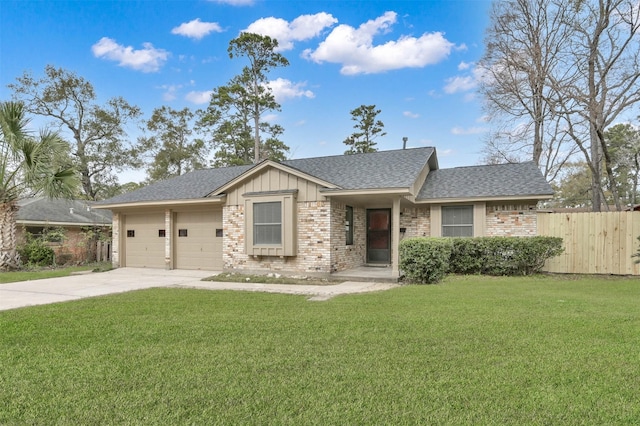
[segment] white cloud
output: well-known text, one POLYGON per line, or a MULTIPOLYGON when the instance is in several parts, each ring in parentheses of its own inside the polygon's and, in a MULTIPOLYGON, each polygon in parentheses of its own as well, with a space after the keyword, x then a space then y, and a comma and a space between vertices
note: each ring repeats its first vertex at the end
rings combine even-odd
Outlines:
POLYGON ((199 17, 189 22, 183 23, 176 27, 171 30, 171 33, 184 36, 198 40, 202 39, 205 36, 213 32, 223 32, 223 30, 218 23, 212 22, 201 22, 199 17))
POLYGON ((262 119, 266 122, 273 123, 277 121, 278 117, 278 115, 276 114, 267 114, 262 117, 262 119))
POLYGON ((187 93, 185 97, 186 100, 195 104, 204 104, 209 102, 211 98, 213 91, 192 91, 187 93))
POLYGON ((294 83, 286 79, 280 78, 271 81, 267 84, 270 88, 274 96, 275 100, 279 103, 288 99, 298 98, 300 97, 313 98, 316 96, 312 91, 303 89, 307 82, 294 83))
POLYGON ((209 0, 209 1, 221 4, 226 4, 234 6, 249 6, 254 4, 254 0, 209 0))
MULTIPOLYGON (((452 77, 447 79, 444 89, 443 89, 445 93, 450 94, 465 92, 476 89, 478 85, 481 81, 486 81, 487 77, 487 71, 478 66, 473 66, 470 72, 465 75, 452 77)), ((465 65, 462 69, 460 64, 457 69, 467 70, 466 69, 471 68, 472 64, 467 64, 463 62, 465 65)), ((467 101, 471 101, 476 97, 472 94, 467 94, 465 98, 467 101)))
POLYGON ((143 49, 137 50, 130 46, 124 46, 116 43, 116 41, 108 37, 104 37, 92 46, 92 51, 95 57, 114 61, 118 62, 120 66, 127 67, 144 72, 157 72, 164 64, 168 58, 170 53, 163 49, 155 49, 151 43, 143 43, 143 49))
POLYGON ((272 17, 262 18, 252 23, 243 31, 264 35, 278 40, 278 51, 291 50, 294 46, 294 42, 307 40, 318 36, 324 29, 333 25, 339 21, 330 14, 322 12, 312 15, 302 15, 296 18, 290 23, 283 19, 272 17))
POLYGON ((451 133, 454 135, 471 135, 484 133, 488 131, 488 129, 483 127, 473 127, 467 128, 455 127, 451 129, 451 133))
POLYGON ((412 111, 404 111, 403 114, 405 117, 414 118, 419 118, 420 115, 416 113, 410 112, 412 111))
POLYGON ((348 75, 378 73, 390 70, 410 67, 419 68, 440 62, 448 56, 455 44, 445 39, 442 32, 426 33, 419 37, 403 36, 396 40, 379 45, 373 45, 373 37, 378 34, 391 32, 391 25, 396 23, 397 14, 393 12, 387 12, 380 17, 361 24, 357 29, 348 25, 340 25, 333 29, 326 39, 321 43, 315 51, 308 49, 302 54, 305 58, 320 63, 325 61, 342 64, 341 73, 348 75))
POLYGON ((171 101, 175 100, 177 96, 176 95, 177 91, 183 87, 182 85, 163 85, 159 87, 159 88, 165 91, 163 94, 163 100, 167 101, 171 101))
POLYGON ((458 70, 465 70, 469 69, 472 65, 472 63, 468 63, 463 61, 458 65, 458 70))
POLYGON ((458 76, 447 79, 447 83, 444 88, 445 93, 450 94, 467 91, 473 89, 477 86, 477 82, 473 76, 458 76))

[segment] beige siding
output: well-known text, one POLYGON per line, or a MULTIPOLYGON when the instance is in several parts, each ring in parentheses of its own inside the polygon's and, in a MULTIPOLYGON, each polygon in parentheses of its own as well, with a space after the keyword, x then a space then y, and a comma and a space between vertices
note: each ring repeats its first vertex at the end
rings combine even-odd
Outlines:
POLYGON ((173 235, 174 249, 174 268, 182 269, 222 270, 222 236, 216 236, 216 229, 222 230, 222 211, 220 207, 203 210, 189 211, 179 211, 174 213, 173 235), (187 236, 179 237, 180 230, 186 230, 187 236))
POLYGON ((231 189, 227 194, 227 198, 226 205, 240 205, 244 204, 243 194, 254 192, 267 192, 271 191, 298 190, 297 201, 302 202, 324 201, 325 197, 321 195, 319 191, 322 188, 317 184, 275 168, 268 168, 258 175, 254 176, 231 189))
POLYGON ((121 226, 120 233, 121 237, 124 242, 125 260, 124 266, 131 267, 140 267, 161 268, 165 268, 165 239, 158 236, 158 231, 165 228, 164 213, 159 212, 126 214, 120 224, 121 226), (135 235, 132 237, 127 237, 129 231, 133 231, 135 235))

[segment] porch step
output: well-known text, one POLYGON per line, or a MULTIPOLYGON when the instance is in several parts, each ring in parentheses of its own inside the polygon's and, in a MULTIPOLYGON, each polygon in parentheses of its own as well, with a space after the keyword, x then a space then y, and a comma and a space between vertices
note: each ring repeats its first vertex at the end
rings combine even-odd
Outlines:
POLYGON ((381 265, 378 264, 374 265, 366 265, 351 269, 331 274, 330 279, 335 280, 344 280, 364 282, 373 282, 394 283, 398 283, 398 278, 392 276, 392 268, 388 265, 381 265))

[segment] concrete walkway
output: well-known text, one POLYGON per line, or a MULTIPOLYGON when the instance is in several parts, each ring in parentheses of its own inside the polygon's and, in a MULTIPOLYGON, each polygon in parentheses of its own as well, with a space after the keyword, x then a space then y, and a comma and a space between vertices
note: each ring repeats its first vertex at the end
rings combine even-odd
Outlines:
POLYGON ((319 286, 309 285, 268 284, 248 283, 216 282, 201 281, 201 279, 217 273, 210 271, 171 270, 135 268, 119 268, 108 272, 77 275, 68 277, 56 278, 0 284, 0 310, 5 310, 29 306, 54 303, 148 288, 161 287, 199 288, 213 290, 232 290, 283 293, 309 296, 309 300, 326 300, 337 295, 369 292, 385 290, 397 286, 397 284, 346 281, 340 284, 319 286))

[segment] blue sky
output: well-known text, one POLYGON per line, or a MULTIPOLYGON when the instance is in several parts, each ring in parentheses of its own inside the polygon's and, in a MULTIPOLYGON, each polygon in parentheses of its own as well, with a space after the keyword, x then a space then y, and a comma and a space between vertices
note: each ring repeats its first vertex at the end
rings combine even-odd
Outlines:
MULTIPOLYGON (((1 1, 0 6, 0 100, 10 99, 11 93, 6 86, 27 70, 37 77, 42 76, 47 63, 73 71, 94 84, 100 103, 119 95, 143 110, 145 118, 149 118, 154 108, 166 105, 175 108, 205 108, 208 94, 213 88, 227 83, 246 64, 240 59, 228 59, 227 44, 242 31, 259 32, 279 39, 282 54, 291 62, 289 67, 276 69, 269 75, 274 93, 283 108, 268 119, 285 127, 283 140, 291 148, 290 158, 343 154, 346 148, 342 141, 354 131, 349 111, 363 104, 375 104, 381 111, 379 118, 384 122, 387 135, 377 140, 379 150, 402 148, 402 137, 408 137, 408 147, 436 146, 441 167, 479 164, 487 128, 476 89, 475 64, 482 54, 484 30, 488 22, 489 0, 433 1, 303 1, 231 0, 207 1, 1 1)), ((132 173, 125 180, 140 180, 145 176, 132 173)), ((131 129, 130 135, 135 140, 137 130, 131 129)))

